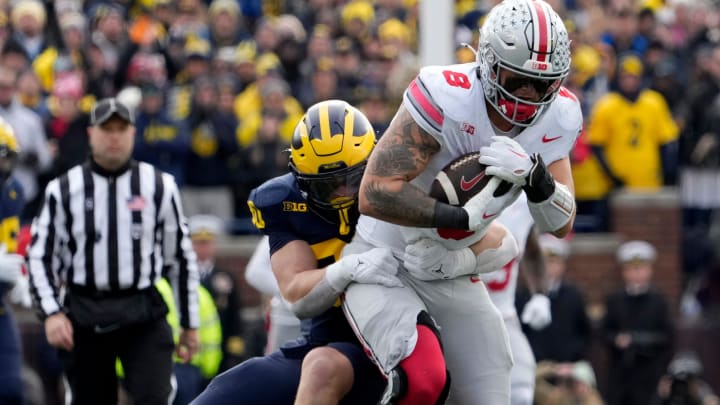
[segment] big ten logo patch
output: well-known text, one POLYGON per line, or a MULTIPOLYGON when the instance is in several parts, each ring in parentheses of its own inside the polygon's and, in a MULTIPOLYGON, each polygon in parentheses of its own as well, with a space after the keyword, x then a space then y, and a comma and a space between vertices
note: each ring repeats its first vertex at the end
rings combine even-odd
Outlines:
POLYGON ((307 212, 307 204, 305 203, 301 203, 288 201, 284 201, 283 204, 283 211, 300 212, 307 212))

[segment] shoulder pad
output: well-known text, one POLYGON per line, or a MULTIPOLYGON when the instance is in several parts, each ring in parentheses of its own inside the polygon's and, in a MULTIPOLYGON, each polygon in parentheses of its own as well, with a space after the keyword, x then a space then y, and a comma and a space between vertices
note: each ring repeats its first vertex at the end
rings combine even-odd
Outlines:
POLYGON ((269 207, 276 205, 280 205, 288 196, 294 192, 295 188, 295 177, 290 173, 268 180, 250 192, 249 200, 258 208, 269 207))
POLYGON ((417 78, 427 87, 429 93, 433 100, 439 107, 444 115, 455 121, 462 121, 467 120, 464 113, 468 112, 471 102, 477 98, 484 102, 484 98, 481 87, 476 75, 476 63, 467 63, 444 66, 430 66, 422 68, 417 78))
POLYGON ((556 121, 562 129, 579 132, 582 126, 583 118, 581 107, 578 97, 565 87, 562 87, 553 103, 556 108, 553 108, 556 121))

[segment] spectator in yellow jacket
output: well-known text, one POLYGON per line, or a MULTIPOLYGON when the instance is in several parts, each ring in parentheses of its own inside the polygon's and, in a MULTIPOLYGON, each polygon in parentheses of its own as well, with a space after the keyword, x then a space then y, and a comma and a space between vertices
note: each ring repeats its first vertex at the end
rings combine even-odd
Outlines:
POLYGON ((617 90, 599 99, 592 112, 588 129, 588 140, 605 173, 616 187, 623 186, 636 190, 654 191, 666 184, 674 173, 677 162, 676 144, 679 130, 663 97, 655 91, 641 88, 643 65, 637 56, 630 54, 620 58, 618 67, 617 90))
POLYGON ((304 113, 301 104, 289 94, 289 88, 279 74, 281 68, 279 59, 273 54, 264 54, 259 57, 256 64, 256 70, 257 80, 235 98, 235 113, 240 123, 237 134, 238 141, 241 147, 245 147, 255 142, 263 120, 263 116, 271 115, 278 118, 278 129, 280 138, 285 142, 289 143, 296 125, 304 113))

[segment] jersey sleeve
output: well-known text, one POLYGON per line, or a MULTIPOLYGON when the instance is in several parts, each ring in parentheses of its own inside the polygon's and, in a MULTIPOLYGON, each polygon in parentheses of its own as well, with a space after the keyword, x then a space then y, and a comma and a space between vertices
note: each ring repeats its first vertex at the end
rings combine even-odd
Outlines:
POLYGON ((253 224, 262 232, 268 236, 270 248, 270 255, 283 247, 291 241, 299 239, 293 231, 286 217, 287 213, 283 209, 282 201, 289 193, 288 187, 277 179, 271 179, 252 191, 249 198, 248 203, 253 219, 253 224))
POLYGON ((541 122, 537 124, 539 126, 532 142, 536 146, 537 150, 541 155, 546 165, 568 157, 575 144, 583 126, 583 118, 581 108, 577 97, 570 91, 563 87, 547 112, 548 117, 546 123, 541 117, 541 122))
POLYGON ((438 139, 441 133, 444 120, 444 114, 443 110, 438 102, 431 92, 430 87, 435 83, 434 72, 427 68, 423 68, 417 77, 413 79, 404 93, 403 104, 406 109, 421 128, 438 139))

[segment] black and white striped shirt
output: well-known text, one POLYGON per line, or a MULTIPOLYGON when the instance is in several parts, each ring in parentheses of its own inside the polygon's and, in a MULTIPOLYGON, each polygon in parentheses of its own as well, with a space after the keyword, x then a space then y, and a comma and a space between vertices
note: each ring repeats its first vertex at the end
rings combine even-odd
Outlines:
POLYGON ((61 310, 60 287, 72 288, 76 287, 88 291, 112 294, 151 287, 162 275, 164 266, 176 293, 181 324, 185 328, 196 328, 198 324, 198 306, 197 301, 198 269, 182 210, 178 189, 173 177, 146 163, 132 161, 120 171, 109 172, 91 161, 74 167, 47 185, 43 208, 32 224, 32 241, 28 256, 31 290, 34 299, 42 314, 47 316, 61 310))

